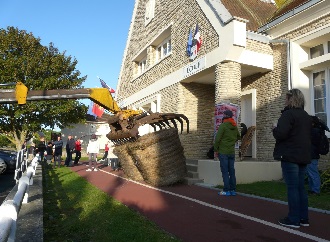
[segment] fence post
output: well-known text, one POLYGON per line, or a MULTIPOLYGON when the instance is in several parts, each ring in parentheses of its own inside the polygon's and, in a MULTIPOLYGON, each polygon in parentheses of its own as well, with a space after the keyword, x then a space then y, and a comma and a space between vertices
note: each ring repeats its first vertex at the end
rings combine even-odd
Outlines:
POLYGON ((16 233, 17 221, 17 217, 18 211, 17 206, 13 200, 8 200, 10 201, 5 201, 1 206, 0 208, 1 214, 5 223, 5 228, 6 230, 1 231, 0 237, 0 241, 14 242, 15 241, 16 233))

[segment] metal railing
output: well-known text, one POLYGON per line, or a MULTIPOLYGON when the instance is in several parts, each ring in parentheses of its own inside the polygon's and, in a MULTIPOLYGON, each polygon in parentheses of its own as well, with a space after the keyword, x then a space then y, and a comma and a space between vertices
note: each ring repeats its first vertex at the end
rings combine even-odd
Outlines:
POLYGON ((28 203, 29 193, 29 186, 33 184, 33 177, 35 173, 38 163, 38 157, 35 156, 27 168, 28 161, 24 155, 24 150, 20 150, 17 155, 17 160, 15 174, 15 178, 18 184, 18 189, 14 196, 12 200, 5 200, 0 207, 0 242, 8 241, 11 242, 15 241, 16 236, 17 218, 22 205, 22 203, 28 203))

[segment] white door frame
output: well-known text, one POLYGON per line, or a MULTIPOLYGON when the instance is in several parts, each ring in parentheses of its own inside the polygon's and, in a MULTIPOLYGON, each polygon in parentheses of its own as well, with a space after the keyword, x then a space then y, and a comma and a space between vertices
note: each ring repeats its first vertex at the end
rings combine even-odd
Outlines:
MULTIPOLYGON (((252 110, 242 110, 245 108, 241 106, 241 122, 244 122, 244 113, 248 111, 252 112, 251 113, 251 124, 252 126, 256 126, 256 93, 257 95, 256 89, 252 89, 244 91, 241 94, 242 97, 246 95, 251 95, 251 104, 252 110)), ((251 142, 252 148, 252 158, 256 158, 257 156, 257 143, 256 130, 252 138, 252 144, 251 142)))

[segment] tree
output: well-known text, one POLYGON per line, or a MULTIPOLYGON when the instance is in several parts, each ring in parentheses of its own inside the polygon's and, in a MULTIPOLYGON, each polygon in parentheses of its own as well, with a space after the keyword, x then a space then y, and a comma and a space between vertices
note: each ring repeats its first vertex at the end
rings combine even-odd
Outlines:
MULTIPOLYGON (((35 38, 32 33, 12 27, 7 27, 7 29, 0 29, 0 83, 15 83, 20 81, 26 85, 29 90, 74 89, 81 88, 86 76, 80 78, 80 72, 76 70, 77 60, 69 56, 65 56, 65 52, 61 53, 51 42, 48 46, 42 46, 40 42, 40 38, 35 38)), ((16 149, 19 150, 26 137, 46 127, 50 127, 53 130, 56 126, 60 128, 66 127, 72 124, 83 122, 88 108, 77 100, 49 100, 47 101, 39 101, 29 102, 25 105, 9 104, 4 104, 0 105, 0 133, 6 136, 10 141, 16 145, 16 149)), ((13 87, 3 86, 0 88, 15 88, 13 87)))

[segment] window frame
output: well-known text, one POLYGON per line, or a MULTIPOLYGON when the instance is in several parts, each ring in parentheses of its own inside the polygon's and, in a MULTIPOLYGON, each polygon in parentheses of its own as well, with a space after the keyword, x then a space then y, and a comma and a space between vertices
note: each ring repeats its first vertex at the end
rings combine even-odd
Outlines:
POLYGON ((329 99, 330 91, 329 89, 330 85, 330 66, 328 66, 328 67, 320 69, 314 70, 311 72, 310 83, 312 88, 311 93, 311 108, 315 116, 321 116, 317 114, 323 113, 321 112, 316 112, 315 105, 315 94, 314 77, 315 74, 318 73, 324 72, 324 82, 325 88, 324 86, 325 92, 325 105, 324 110, 326 121, 327 126, 329 127, 330 125, 330 109, 329 111, 330 103, 330 97, 329 99))
POLYGON ((138 75, 140 75, 142 74, 146 71, 147 67, 147 56, 144 56, 138 63, 137 61, 138 73, 137 71, 138 75))
POLYGON ((156 48, 156 63, 160 61, 168 56, 172 53, 172 45, 171 36, 170 36, 163 40, 161 44, 159 44, 156 48), (166 52, 164 55, 164 47, 165 43, 167 45, 166 48, 166 52))
POLYGON ((314 46, 310 48, 309 49, 309 58, 310 60, 324 55, 330 53, 330 41, 325 41, 327 42, 323 42, 314 46), (323 48, 322 50, 323 52, 322 54, 315 56, 314 57, 312 51, 315 47, 316 48, 320 46, 324 47, 323 48))

